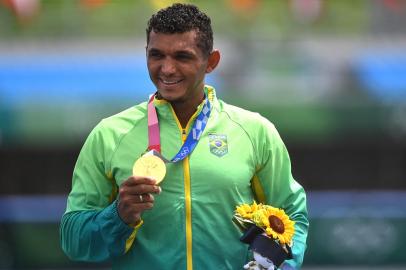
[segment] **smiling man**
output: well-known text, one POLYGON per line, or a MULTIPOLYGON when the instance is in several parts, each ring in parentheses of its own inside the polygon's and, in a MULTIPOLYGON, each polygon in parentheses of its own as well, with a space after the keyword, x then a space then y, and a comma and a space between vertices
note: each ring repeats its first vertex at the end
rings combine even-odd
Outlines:
POLYGON ((213 37, 210 18, 193 5, 175 4, 154 14, 148 22, 146 54, 149 75, 157 90, 149 100, 103 120, 96 126, 87 139, 80 153, 73 173, 72 190, 68 197, 67 208, 61 222, 61 236, 62 248, 71 259, 82 261, 100 261, 111 260, 114 269, 241 269, 249 260, 250 252, 240 240, 241 233, 231 221, 236 206, 242 203, 250 203, 254 200, 284 209, 295 222, 295 232, 292 249, 294 257, 280 266, 285 269, 299 269, 302 263, 308 228, 305 191, 292 177, 288 153, 276 129, 270 122, 259 115, 227 104, 217 98, 214 88, 205 84, 205 76, 216 68, 220 60, 220 52, 213 49, 213 37), (147 177, 132 167, 137 160, 136 168, 145 166, 147 177), (166 171, 163 181, 158 175, 164 175, 166 171))

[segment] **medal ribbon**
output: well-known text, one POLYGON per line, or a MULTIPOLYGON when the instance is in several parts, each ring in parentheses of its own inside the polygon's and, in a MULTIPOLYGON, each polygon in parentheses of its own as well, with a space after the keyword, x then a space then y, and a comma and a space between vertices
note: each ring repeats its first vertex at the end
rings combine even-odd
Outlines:
MULTIPOLYGON (((193 151, 197 144, 205 128, 211 112, 211 104, 206 96, 203 106, 201 111, 197 117, 194 123, 191 131, 188 135, 184 143, 177 154, 169 161, 164 158, 164 161, 174 163, 184 159, 193 151)), ((151 95, 148 105, 148 132, 149 144, 148 149, 158 151, 156 152, 161 153, 160 134, 157 114, 156 109, 153 103, 154 95, 151 95)))

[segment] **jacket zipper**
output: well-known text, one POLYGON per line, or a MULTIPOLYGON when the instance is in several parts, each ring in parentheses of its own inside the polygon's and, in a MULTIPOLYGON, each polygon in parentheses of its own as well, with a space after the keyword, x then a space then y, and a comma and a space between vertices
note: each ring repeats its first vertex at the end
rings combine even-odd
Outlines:
MULTIPOLYGON (((183 159, 184 183, 185 205, 185 211, 186 219, 185 223, 186 239, 186 260, 187 270, 193 270, 192 244, 192 220, 191 197, 191 190, 190 175, 190 171, 189 156, 183 159)), ((171 109, 179 129, 181 132, 181 139, 183 144, 187 137, 187 130, 189 130, 189 127, 197 115, 197 110, 195 113, 189 120, 185 128, 182 127, 171 105, 169 105, 171 109)))

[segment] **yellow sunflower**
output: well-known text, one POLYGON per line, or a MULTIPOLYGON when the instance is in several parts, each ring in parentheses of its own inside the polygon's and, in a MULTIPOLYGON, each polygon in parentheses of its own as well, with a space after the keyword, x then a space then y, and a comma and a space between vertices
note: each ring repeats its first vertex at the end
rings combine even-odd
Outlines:
POLYGON ((242 217, 248 219, 252 219, 252 214, 258 210, 259 208, 260 210, 261 205, 256 204, 256 202, 255 201, 252 205, 246 204, 241 204, 241 205, 236 207, 236 213, 238 214, 242 217))
POLYGON ((261 224, 256 225, 263 227, 268 236, 278 240, 282 244, 286 244, 290 245, 294 234, 294 221, 290 220, 286 213, 282 209, 271 207, 266 207, 261 214, 261 224))
POLYGON ((293 236, 295 231, 294 226, 294 221, 290 220, 289 216, 282 209, 273 207, 269 205, 258 204, 254 201, 252 205, 246 204, 242 204, 236 207, 235 214, 245 219, 247 219, 255 223, 256 226, 263 228, 267 235, 279 241, 280 244, 282 245, 286 244, 291 245, 293 236))

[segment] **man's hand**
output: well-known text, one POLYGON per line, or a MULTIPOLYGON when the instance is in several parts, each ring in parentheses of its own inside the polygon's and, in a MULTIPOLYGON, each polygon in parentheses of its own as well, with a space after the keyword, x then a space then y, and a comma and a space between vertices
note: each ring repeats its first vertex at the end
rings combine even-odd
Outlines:
POLYGON ((132 176, 123 182, 119 189, 118 209, 118 213, 120 217, 126 224, 130 224, 135 225, 139 223, 141 219, 141 215, 143 211, 151 209, 153 207, 154 197, 151 193, 159 194, 161 192, 161 188, 155 184, 155 180, 146 177, 132 176))

